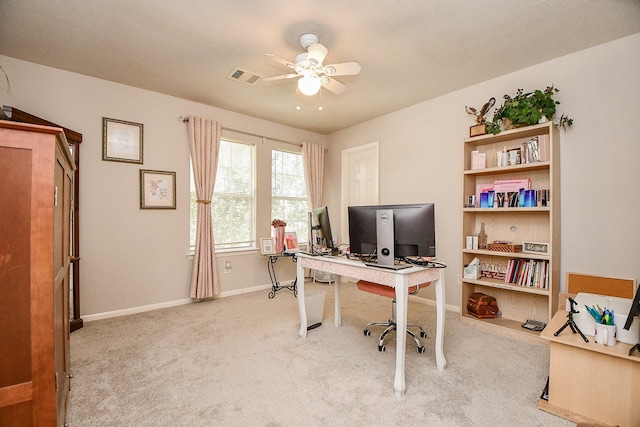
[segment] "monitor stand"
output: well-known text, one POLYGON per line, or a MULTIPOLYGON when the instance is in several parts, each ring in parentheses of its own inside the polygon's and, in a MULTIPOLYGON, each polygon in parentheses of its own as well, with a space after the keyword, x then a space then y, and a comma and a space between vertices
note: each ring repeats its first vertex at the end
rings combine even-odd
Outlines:
POLYGON ((376 245, 377 258, 375 262, 365 262, 365 265, 375 267, 393 270, 399 270, 409 268, 413 265, 407 264, 399 264, 395 263, 395 257, 394 246, 395 242, 394 231, 394 213, 393 209, 378 209, 376 212, 376 231, 377 247, 376 245))

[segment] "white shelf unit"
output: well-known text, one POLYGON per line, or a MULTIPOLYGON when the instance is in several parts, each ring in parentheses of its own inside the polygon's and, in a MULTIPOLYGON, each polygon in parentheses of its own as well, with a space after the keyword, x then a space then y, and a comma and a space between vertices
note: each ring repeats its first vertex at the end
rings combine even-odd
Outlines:
POLYGON ((560 207, 559 130, 552 122, 505 131, 495 135, 484 135, 464 140, 463 192, 460 205, 465 206, 469 195, 476 194, 477 184, 488 185, 497 180, 530 178, 531 190, 550 189, 550 197, 547 206, 523 207, 463 208, 462 241, 462 265, 468 265, 476 256, 483 265, 506 266, 510 259, 523 260, 543 260, 548 262, 548 288, 537 288, 507 283, 503 280, 483 277, 476 280, 465 278, 462 270, 461 313, 461 323, 509 336, 540 343, 539 333, 523 328, 522 323, 529 319, 548 323, 557 309, 558 299, 560 262, 560 207), (549 243, 549 254, 539 254, 466 249, 466 237, 480 232, 480 223, 484 223, 489 243, 498 240, 520 245, 523 241, 549 243), (540 162, 497 167, 497 155, 505 146, 508 150, 520 147, 522 143, 536 136, 544 136, 547 144, 547 152, 540 162), (496 298, 501 315, 494 319, 479 319, 468 313, 467 304, 470 294, 480 291, 496 298), (471 153, 474 149, 486 154, 487 168, 471 170, 471 153))

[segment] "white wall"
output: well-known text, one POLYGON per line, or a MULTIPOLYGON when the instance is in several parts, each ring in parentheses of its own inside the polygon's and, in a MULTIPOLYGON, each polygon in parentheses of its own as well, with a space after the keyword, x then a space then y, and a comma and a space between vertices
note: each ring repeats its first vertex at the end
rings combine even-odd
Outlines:
MULTIPOLYGON (((446 303, 458 306, 460 295, 457 277, 461 270, 462 232, 461 228, 463 143, 474 120, 463 110, 466 105, 479 107, 494 95, 499 106, 503 94, 513 94, 518 87, 530 90, 553 84, 560 89, 558 113, 566 113, 576 121, 567 132, 561 131, 561 289, 566 289, 566 271, 627 278, 640 278, 640 228, 638 224, 640 208, 640 103, 640 33, 632 36, 509 74, 384 116, 331 135, 327 175, 333 178, 326 202, 339 207, 339 157, 342 149, 379 140, 381 173, 380 203, 436 202, 437 240, 438 259, 448 262, 446 303)), ((433 299, 433 290, 423 294, 433 299)))
MULTIPOLYGON (((0 90, 0 101, 83 133, 81 153, 81 198, 82 314, 87 315, 187 299, 191 263, 185 258, 188 250, 188 152, 185 127, 177 117, 192 114, 221 121, 226 127, 292 141, 308 141, 328 145, 325 200, 332 212, 340 210, 340 150, 380 140, 381 170, 380 203, 432 201, 436 203, 438 258, 447 262, 447 304, 459 306, 460 287, 455 283, 461 268, 462 143, 474 118, 465 113, 464 105, 479 107, 492 96, 498 98, 519 88, 542 88, 552 83, 561 90, 559 113, 565 112, 575 119, 574 126, 561 134, 562 240, 561 256, 562 288, 566 271, 632 278, 640 278, 640 230, 638 226, 640 170, 637 166, 640 151, 640 34, 538 65, 437 98, 358 125, 326 137, 180 99, 0 56, 0 63, 11 78, 12 91, 9 95, 0 90), (101 161, 102 116, 144 123, 144 166, 101 161), (139 168, 177 171, 178 210, 173 211, 144 211, 139 209, 139 168)), ((269 284, 264 259, 255 254, 228 257, 234 265, 232 275, 221 275, 223 293, 269 284)), ((258 237, 269 235, 269 206, 263 202, 258 208, 258 237)), ((258 163, 268 162, 272 142, 258 145, 258 163)), ((269 172, 263 168, 258 177, 258 191, 269 191, 269 172)), ((283 277, 293 277, 293 266, 279 265, 283 277)), ((333 230, 340 230, 341 215, 333 214, 333 230)), ((423 295, 433 299, 432 289, 423 295)))
MULTIPOLYGON (((179 120, 180 115, 194 115, 219 121, 226 127, 288 141, 306 141, 323 144, 327 137, 286 126, 144 90, 0 56, 0 63, 10 78, 11 90, 10 95, 0 85, 0 100, 3 105, 9 105, 82 133, 83 137, 80 152, 80 242, 81 268, 81 312, 83 316, 101 314, 144 306, 183 301, 189 297, 191 262, 187 257, 189 246, 189 158, 186 125, 179 120), (144 124, 144 165, 102 161, 102 116, 144 124), (177 210, 139 210, 139 173, 140 169, 175 171, 177 175, 177 210)), ((233 266, 231 274, 220 274, 222 292, 227 294, 270 284, 265 258, 254 252, 222 256, 218 257, 221 267, 228 258, 233 266)), ((290 145, 269 141, 264 144, 258 139, 223 131, 223 136, 240 138, 256 143, 258 163, 257 192, 270 194, 271 147, 292 149, 290 145)), ((258 222, 257 238, 270 236, 270 198, 261 198, 257 208, 258 222)), ((277 265, 280 278, 293 278, 295 274, 294 264, 283 259, 277 265)))

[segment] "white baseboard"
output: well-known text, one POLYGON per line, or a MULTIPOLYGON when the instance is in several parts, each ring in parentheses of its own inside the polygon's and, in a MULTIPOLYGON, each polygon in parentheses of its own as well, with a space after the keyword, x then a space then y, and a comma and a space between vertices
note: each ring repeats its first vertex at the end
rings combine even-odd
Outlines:
MULTIPOLYGON (((127 315, 150 311, 165 308, 193 303, 198 301, 190 298, 183 299, 148 305, 129 308, 125 309, 82 316, 83 322, 88 322, 127 315)), ((223 298, 238 295, 270 289, 273 286, 269 284, 252 287, 222 292, 214 298, 223 298)), ((410 295, 409 298, 413 301, 432 306, 435 306, 435 301, 433 300, 410 295)), ((460 308, 452 305, 446 305, 446 310, 460 313, 460 308)))
MULTIPOLYGON (((133 314, 171 307, 197 302, 197 300, 189 298, 171 301, 170 301, 118 310, 82 316, 83 322, 88 322, 133 314)), ((236 290, 232 290, 220 293, 220 294, 214 298, 223 298, 248 293, 269 289, 273 286, 271 285, 262 285, 258 286, 236 290)))
MULTIPOLYGON (((436 304, 435 300, 428 299, 413 295, 409 295, 409 299, 412 301, 431 306, 436 306, 436 304)), ((446 304, 445 305, 445 310, 460 313, 460 307, 454 305, 446 304)))
POLYGON ((220 294, 217 298, 227 297, 237 295, 244 294, 273 288, 272 287, 271 283, 267 285, 262 285, 246 288, 244 288, 236 290, 232 290, 224 292, 221 292, 220 294))

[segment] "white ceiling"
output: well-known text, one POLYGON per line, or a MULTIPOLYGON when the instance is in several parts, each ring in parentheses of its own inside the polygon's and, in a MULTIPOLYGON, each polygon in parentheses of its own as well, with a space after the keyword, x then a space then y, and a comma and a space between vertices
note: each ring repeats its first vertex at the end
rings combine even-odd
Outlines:
POLYGON ((328 134, 377 116, 554 58, 640 32, 640 0, 362 0, 28 0, 0 0, 0 54, 166 94, 324 134, 328 134), (265 77, 288 73, 290 69, 262 55, 269 52, 290 61, 303 51, 299 44, 300 34, 313 31, 329 50, 325 64, 357 60, 363 68, 359 76, 336 77, 348 87, 345 93, 337 96, 323 89, 321 96, 296 98, 295 79, 260 83, 252 86, 226 78, 235 66, 265 77), (298 101, 303 109, 294 109, 298 101))

